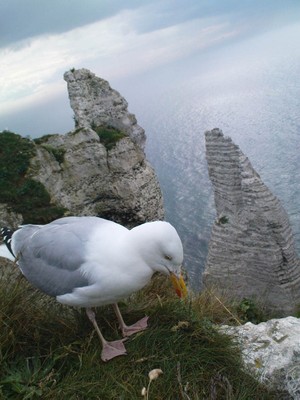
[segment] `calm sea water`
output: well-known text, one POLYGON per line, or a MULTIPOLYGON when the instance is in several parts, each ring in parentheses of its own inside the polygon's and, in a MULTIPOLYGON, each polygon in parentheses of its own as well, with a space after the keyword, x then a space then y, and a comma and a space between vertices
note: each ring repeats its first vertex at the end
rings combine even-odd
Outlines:
POLYGON ((211 227, 215 215, 213 194, 207 171, 205 154, 204 131, 217 127, 222 129, 224 134, 231 137, 247 156, 265 183, 281 201, 289 215, 295 235, 297 249, 300 254, 300 47, 297 39, 300 35, 300 25, 285 28, 221 48, 200 57, 194 56, 183 65, 161 71, 149 80, 140 80, 138 88, 139 96, 129 98, 130 109, 136 114, 139 124, 144 127, 148 138, 146 152, 159 177, 164 196, 167 220, 174 224, 182 237, 185 253, 185 264, 194 283, 195 288, 199 287, 207 253, 211 227), (142 92, 144 101, 140 102, 142 92))

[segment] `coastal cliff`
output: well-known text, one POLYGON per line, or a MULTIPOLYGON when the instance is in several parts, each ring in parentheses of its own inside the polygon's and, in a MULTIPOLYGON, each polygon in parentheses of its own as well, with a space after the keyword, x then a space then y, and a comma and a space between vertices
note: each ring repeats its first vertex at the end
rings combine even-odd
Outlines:
POLYGON ((217 217, 213 225, 206 264, 203 279, 204 285, 213 286, 228 293, 231 298, 240 299, 246 297, 255 298, 267 307, 285 314, 295 311, 296 307, 300 302, 300 262, 295 250, 293 235, 287 214, 278 200, 262 181, 248 159, 235 144, 218 129, 214 129, 205 133, 206 141, 206 154, 209 176, 213 186, 217 217))
MULTIPOLYGON (((27 143, 31 148, 31 157, 25 175, 27 179, 43 185, 50 197, 50 202, 64 211, 65 215, 95 215, 116 221, 130 227, 147 221, 163 219, 164 215, 162 195, 155 172, 147 160, 144 151, 144 146, 146 138, 144 131, 137 123, 135 116, 128 112, 126 100, 116 91, 112 89, 107 81, 97 77, 87 69, 80 69, 66 72, 63 78, 67 81, 70 103, 74 112, 75 130, 64 135, 57 134, 44 136, 27 143)), ((3 215, 1 219, 1 224, 10 224, 3 215)), ((50 222, 42 219, 41 223, 50 222)), ((28 216, 26 222, 31 222, 28 216)))

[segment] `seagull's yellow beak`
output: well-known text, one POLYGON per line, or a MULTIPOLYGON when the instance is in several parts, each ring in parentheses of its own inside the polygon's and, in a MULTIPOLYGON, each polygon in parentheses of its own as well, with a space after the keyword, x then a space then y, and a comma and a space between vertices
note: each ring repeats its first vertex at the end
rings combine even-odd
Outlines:
POLYGON ((186 286, 182 275, 179 276, 181 277, 177 277, 174 273, 170 273, 170 278, 174 288, 177 294, 180 298, 185 298, 187 295, 187 288, 186 286))

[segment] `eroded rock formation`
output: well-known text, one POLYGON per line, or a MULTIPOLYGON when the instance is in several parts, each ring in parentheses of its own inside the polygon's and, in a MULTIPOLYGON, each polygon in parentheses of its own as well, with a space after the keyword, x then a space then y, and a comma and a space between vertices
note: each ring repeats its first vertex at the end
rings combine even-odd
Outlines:
POLYGON ((138 125, 135 116, 128 112, 128 103, 116 90, 112 89, 107 81, 98 77, 93 73, 86 69, 74 69, 64 73, 64 78, 68 86, 70 104, 74 112, 75 127, 93 128, 95 126, 109 126, 127 134, 130 138, 142 148, 144 148, 146 138, 144 130, 138 125))
POLYGON ((247 158, 235 144, 218 129, 206 132, 206 154, 209 174, 213 187, 217 217, 212 229, 207 260, 203 277, 203 282, 207 285, 212 285, 229 294, 232 298, 254 297, 266 306, 286 314, 292 312, 300 302, 300 263, 295 251, 293 233, 286 213, 279 201, 266 186, 247 158))
POLYGON ((50 195, 52 203, 65 209, 67 215, 95 215, 113 220, 130 227, 147 221, 163 219, 164 215, 162 196, 158 181, 153 169, 146 159, 143 148, 145 140, 144 130, 137 125, 134 115, 128 112, 126 100, 117 92, 110 88, 109 84, 85 69, 66 72, 64 77, 68 84, 70 102, 75 114, 76 130, 64 135, 47 135, 41 138, 35 139, 35 150, 26 176, 43 184, 50 195))
POLYGON ((17 229, 17 228, 23 221, 22 215, 15 212, 10 209, 10 207, 6 204, 0 203, 0 227, 7 226, 11 227, 13 229, 17 229))

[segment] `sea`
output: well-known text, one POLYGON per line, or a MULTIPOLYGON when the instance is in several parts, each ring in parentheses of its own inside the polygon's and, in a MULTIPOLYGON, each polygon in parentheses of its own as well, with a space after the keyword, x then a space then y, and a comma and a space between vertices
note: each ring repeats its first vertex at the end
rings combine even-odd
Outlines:
POLYGON ((149 76, 142 74, 134 79, 135 91, 125 85, 119 90, 129 102, 129 110, 135 114, 140 125, 145 129, 147 137, 146 156, 155 169, 162 189, 167 220, 176 227, 183 242, 185 257, 185 266, 194 289, 201 289, 201 278, 207 255, 211 229, 215 216, 214 198, 211 184, 208 176, 205 150, 204 131, 219 128, 236 143, 248 158, 267 186, 277 196, 288 213, 294 233, 297 251, 300 255, 300 45, 300 24, 295 24, 229 43, 191 56, 180 63, 160 68, 149 76))

